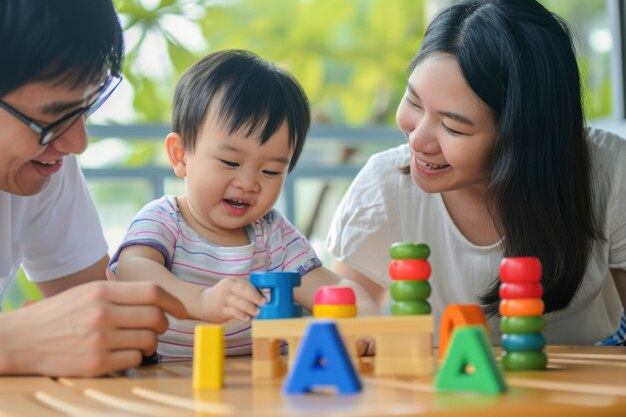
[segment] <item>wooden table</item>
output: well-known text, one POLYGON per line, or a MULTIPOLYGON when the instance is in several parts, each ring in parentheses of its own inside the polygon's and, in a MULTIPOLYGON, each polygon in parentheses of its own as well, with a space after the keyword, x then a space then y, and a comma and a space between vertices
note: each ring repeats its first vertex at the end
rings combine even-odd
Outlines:
POLYGON ((224 415, 247 416, 403 416, 435 415, 440 416, 557 416, 626 416, 626 347, 578 347, 553 346, 546 348, 549 358, 548 371, 512 372, 504 374, 510 390, 504 395, 484 395, 453 393, 434 393, 433 376, 411 379, 400 379, 363 377, 364 392, 349 397, 327 392, 287 397, 281 392, 282 380, 251 382, 250 357, 228 359, 226 363, 225 389, 217 391, 194 393, 191 386, 192 367, 190 362, 169 363, 134 369, 122 374, 92 379, 29 377, 0 377, 0 416, 75 416, 88 417, 111 416, 203 416, 224 415))

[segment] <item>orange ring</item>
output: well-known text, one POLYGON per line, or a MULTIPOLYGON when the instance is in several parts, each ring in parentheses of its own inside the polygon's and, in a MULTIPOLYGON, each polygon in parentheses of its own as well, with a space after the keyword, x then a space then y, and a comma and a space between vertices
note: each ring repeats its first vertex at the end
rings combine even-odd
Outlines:
POLYGON ((526 298, 524 299, 506 299, 501 301, 499 305, 499 311, 502 316, 513 317, 542 316, 545 310, 544 302, 539 298, 526 298))

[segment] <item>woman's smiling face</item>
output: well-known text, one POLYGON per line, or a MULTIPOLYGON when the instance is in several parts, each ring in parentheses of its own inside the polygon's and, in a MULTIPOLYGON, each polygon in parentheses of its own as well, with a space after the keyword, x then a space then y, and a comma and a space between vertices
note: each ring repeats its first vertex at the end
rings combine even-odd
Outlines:
POLYGON ((476 186, 485 187, 490 173, 489 160, 494 145, 497 129, 491 112, 486 104, 482 102, 467 84, 454 57, 447 54, 436 54, 428 57, 417 65, 407 81, 407 89, 397 111, 396 118, 397 124, 407 137, 411 152, 410 168, 413 181, 423 190, 430 193, 438 193, 476 186))

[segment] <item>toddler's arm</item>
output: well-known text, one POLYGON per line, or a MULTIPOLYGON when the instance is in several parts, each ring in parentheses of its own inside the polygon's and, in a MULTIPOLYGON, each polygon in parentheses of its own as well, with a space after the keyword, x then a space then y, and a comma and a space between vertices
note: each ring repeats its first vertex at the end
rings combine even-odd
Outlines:
POLYGON ((266 300, 255 287, 245 280, 238 278, 229 278, 221 280, 216 286, 206 288, 182 281, 164 267, 165 260, 161 252, 151 247, 140 245, 135 245, 125 248, 120 254, 115 279, 125 281, 150 281, 157 284, 181 300, 189 314, 190 318, 215 323, 221 323, 231 319, 246 321, 259 313, 258 306, 266 304, 266 300))

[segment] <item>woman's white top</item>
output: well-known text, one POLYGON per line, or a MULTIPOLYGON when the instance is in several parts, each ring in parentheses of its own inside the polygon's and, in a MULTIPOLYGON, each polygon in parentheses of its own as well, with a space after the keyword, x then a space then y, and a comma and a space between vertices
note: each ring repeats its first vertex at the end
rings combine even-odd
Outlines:
MULTIPOLYGON (((440 194, 429 194, 417 187, 410 176, 401 174, 398 169, 409 164, 409 152, 407 144, 373 155, 354 180, 335 213, 327 240, 327 247, 336 258, 383 287, 388 288, 391 282, 387 272, 390 261, 389 248, 392 243, 402 241, 427 243, 431 249, 429 260, 433 269, 430 279, 432 293, 429 299, 436 324, 434 340, 437 344, 439 320, 447 304, 478 304, 478 298, 496 279, 502 256, 500 243, 489 246, 477 246, 466 239, 451 219, 440 194)), ((599 217, 598 223, 608 241, 595 243, 581 287, 567 308, 545 316, 546 324, 544 334, 549 344, 592 344, 611 334, 617 327, 620 315, 621 305, 609 272, 610 268, 626 269, 626 140, 611 133, 591 128, 589 132, 595 177, 593 201, 597 203, 599 217)), ((494 343, 500 341, 499 318, 492 318, 489 323, 494 343)))

